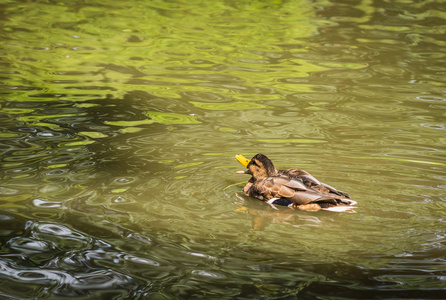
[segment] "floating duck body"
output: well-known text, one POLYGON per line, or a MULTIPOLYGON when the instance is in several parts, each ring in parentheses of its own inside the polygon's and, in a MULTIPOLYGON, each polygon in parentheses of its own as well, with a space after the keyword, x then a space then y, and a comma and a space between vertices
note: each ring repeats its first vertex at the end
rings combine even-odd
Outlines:
POLYGON ((356 201, 350 199, 349 195, 330 186, 320 182, 314 177, 306 171, 294 168, 283 170, 277 170, 269 158, 262 154, 257 154, 250 161, 240 155, 236 156, 237 160, 244 165, 248 169, 245 171, 239 171, 236 173, 250 174, 252 177, 245 186, 243 190, 244 194, 266 202, 270 204, 281 205, 298 208, 304 210, 314 211, 318 210, 345 211, 353 209, 356 201))

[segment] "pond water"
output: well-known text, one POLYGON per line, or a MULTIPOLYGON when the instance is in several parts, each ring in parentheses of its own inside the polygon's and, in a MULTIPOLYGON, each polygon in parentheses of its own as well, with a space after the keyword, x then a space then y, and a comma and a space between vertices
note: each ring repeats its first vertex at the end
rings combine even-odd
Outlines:
POLYGON ((0 298, 5 299, 271 299, 446 298, 446 5, 444 1, 219 1, 7 1, 0 5, 0 147, 1 151, 0 212, 0 298), (353 213, 305 212, 281 208, 277 210, 257 200, 239 195, 248 177, 234 173, 242 168, 233 157, 238 153, 250 157, 259 152, 268 155, 279 168, 301 167, 326 183, 349 193, 359 204, 353 213))

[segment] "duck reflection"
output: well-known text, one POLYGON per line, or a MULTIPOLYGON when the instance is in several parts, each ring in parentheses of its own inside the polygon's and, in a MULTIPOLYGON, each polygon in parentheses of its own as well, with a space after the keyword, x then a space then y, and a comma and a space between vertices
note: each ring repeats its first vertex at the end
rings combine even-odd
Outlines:
POLYGON ((236 203, 241 206, 235 210, 238 212, 248 214, 252 217, 251 221, 253 229, 261 231, 266 229, 271 224, 284 224, 295 227, 306 226, 320 226, 322 222, 318 217, 308 215, 308 213, 300 211, 296 211, 295 209, 284 206, 273 206, 265 205, 265 203, 236 193, 236 196, 244 202, 242 203, 236 203))

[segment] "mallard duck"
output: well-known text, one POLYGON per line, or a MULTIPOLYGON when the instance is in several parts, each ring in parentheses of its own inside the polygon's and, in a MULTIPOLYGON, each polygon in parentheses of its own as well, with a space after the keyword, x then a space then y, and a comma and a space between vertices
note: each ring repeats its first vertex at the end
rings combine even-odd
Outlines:
POLYGON ((266 202, 271 205, 281 205, 311 211, 323 210, 336 211, 345 211, 353 209, 357 201, 351 200, 348 194, 332 187, 319 181, 306 171, 294 168, 283 170, 277 170, 271 160, 266 156, 259 153, 250 160, 246 159, 243 155, 236 155, 236 159, 248 169, 245 171, 236 171, 240 174, 249 174, 252 176, 243 189, 244 194, 266 202))

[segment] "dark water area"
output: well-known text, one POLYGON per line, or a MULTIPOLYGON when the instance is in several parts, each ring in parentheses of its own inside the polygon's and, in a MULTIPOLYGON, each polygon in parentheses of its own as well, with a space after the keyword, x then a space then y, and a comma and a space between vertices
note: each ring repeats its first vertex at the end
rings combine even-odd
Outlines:
POLYGON ((131 1, 116 2, 32 1, 7 1, 0 5, 0 287, 1 299, 446 299, 446 3, 442 1, 275 1, 251 2, 217 1, 131 1), (260 152, 269 156, 278 168, 301 167, 322 181, 348 193, 359 203, 353 213, 308 212, 269 205, 241 194, 248 177, 234 173, 243 167, 233 158, 238 152, 248 157, 260 152))

